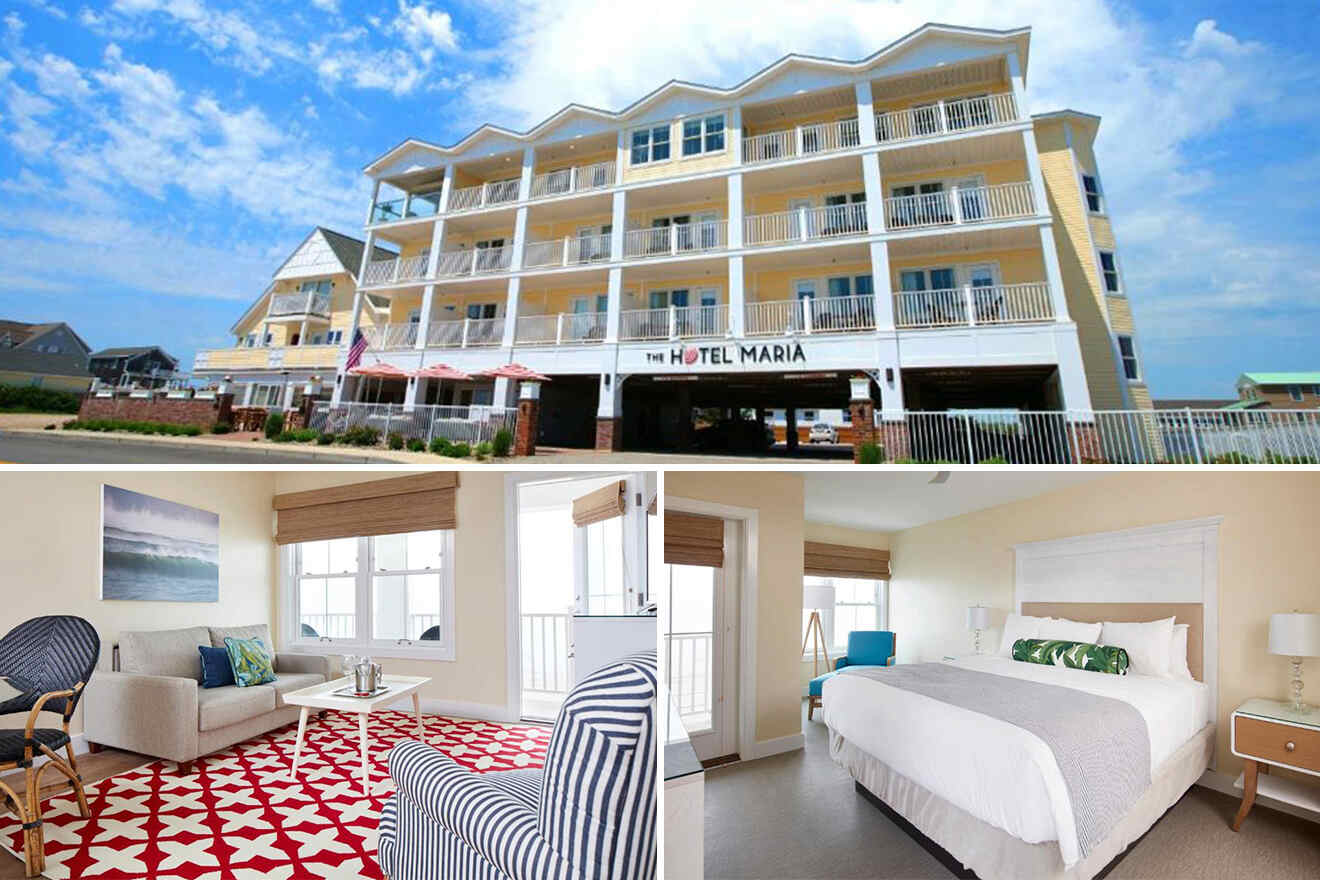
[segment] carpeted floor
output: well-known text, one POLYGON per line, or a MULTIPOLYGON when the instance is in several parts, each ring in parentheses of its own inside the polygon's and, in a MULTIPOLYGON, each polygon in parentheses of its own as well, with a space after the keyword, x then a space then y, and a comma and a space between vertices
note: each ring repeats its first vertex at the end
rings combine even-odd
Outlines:
MULTIPOLYGON (((875 807, 854 792, 852 779, 829 759, 826 727, 818 721, 805 722, 806 749, 751 762, 713 769, 706 773, 705 874, 707 880, 846 880, 853 878, 950 878, 951 872, 875 807)), ((1239 801, 1196 785, 1106 874, 1108 880, 1206 878, 1242 880, 1297 880, 1320 877, 1320 825, 1257 805, 1238 835, 1228 827, 1239 801)))

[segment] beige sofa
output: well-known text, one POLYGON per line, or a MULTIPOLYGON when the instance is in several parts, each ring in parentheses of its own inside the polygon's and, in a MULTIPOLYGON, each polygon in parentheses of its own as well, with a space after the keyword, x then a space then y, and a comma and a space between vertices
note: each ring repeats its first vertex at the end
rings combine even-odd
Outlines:
POLYGON ((267 625, 220 628, 200 627, 151 632, 123 632, 118 642, 116 670, 98 670, 89 682, 82 700, 85 736, 92 750, 107 746, 176 761, 184 772, 190 772, 192 760, 297 720, 299 708, 285 705, 283 695, 332 678, 330 658, 322 656, 276 653, 274 667, 278 679, 273 683, 240 688, 235 685, 202 689, 199 645, 223 647, 225 637, 260 638, 266 646, 273 646, 267 625))

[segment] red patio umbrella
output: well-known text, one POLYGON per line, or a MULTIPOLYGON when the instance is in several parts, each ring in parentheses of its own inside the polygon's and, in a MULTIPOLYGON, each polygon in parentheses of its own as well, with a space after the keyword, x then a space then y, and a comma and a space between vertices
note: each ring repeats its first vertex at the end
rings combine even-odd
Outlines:
POLYGON ((445 364, 434 364, 423 369, 416 371, 413 375, 418 378, 438 379, 443 380, 463 381, 471 379, 471 375, 458 369, 445 364))
POLYGON ((496 378, 505 378, 524 381, 537 381, 542 382, 551 381, 548 377, 538 373, 520 364, 510 363, 494 368, 481 371, 475 375, 483 377, 496 378))
POLYGON ((357 366, 348 371, 352 374, 369 377, 384 378, 409 378, 409 373, 391 364, 383 362, 379 362, 374 364, 357 366))

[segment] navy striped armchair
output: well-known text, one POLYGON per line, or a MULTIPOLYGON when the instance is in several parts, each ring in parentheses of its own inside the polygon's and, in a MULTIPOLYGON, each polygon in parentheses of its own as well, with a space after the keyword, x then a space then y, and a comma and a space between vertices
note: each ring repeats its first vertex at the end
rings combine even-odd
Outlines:
POLYGON ((399 744, 390 752, 389 769, 398 791, 385 804, 380 824, 379 859, 385 877, 395 880, 652 880, 656 875, 657 733, 654 720, 657 697, 657 652, 647 651, 611 664, 586 677, 567 697, 554 727, 544 768, 479 774, 471 773, 434 748, 414 740, 399 744))

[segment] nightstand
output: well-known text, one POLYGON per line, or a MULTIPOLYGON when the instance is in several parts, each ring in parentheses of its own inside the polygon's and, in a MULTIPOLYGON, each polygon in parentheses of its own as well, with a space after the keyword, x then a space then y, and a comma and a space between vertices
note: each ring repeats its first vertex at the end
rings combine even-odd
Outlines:
POLYGON ((1250 699, 1237 708, 1231 716, 1231 752, 1245 759, 1245 770, 1235 784, 1243 788, 1242 804, 1231 826, 1237 832, 1254 804, 1258 793, 1282 802, 1312 810, 1320 810, 1320 787, 1293 780, 1266 775, 1271 764, 1320 778, 1320 708, 1313 707, 1305 712, 1294 711, 1289 703, 1263 699, 1250 699))

